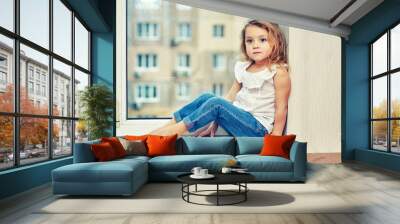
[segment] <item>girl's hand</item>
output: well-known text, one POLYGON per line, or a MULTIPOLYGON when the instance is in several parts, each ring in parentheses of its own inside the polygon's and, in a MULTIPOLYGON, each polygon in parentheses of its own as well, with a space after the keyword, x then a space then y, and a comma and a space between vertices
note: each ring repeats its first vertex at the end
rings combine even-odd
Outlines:
POLYGON ((197 137, 201 137, 206 136, 214 137, 217 129, 218 128, 218 124, 217 123, 213 121, 207 127, 207 125, 204 127, 197 130, 194 135, 197 137))

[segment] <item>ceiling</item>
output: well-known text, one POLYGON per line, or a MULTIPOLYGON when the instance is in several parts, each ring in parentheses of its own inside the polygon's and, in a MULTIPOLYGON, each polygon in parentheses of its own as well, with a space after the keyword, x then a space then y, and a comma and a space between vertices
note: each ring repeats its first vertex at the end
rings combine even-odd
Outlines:
POLYGON ((380 4, 384 0, 169 0, 171 1, 192 6, 250 18, 257 19, 263 19, 283 25, 299 28, 346 37, 351 33, 351 26, 363 16, 380 4))

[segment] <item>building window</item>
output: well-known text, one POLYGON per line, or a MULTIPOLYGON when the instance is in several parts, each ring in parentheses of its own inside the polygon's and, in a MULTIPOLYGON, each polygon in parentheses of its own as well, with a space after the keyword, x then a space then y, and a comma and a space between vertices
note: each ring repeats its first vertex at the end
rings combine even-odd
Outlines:
POLYGON ((223 84, 221 83, 214 83, 212 87, 212 91, 214 95, 221 97, 223 96, 223 84))
POLYGON ((178 40, 183 40, 181 41, 190 40, 192 36, 192 31, 191 24, 186 22, 182 23, 179 23, 178 26, 178 40))
POLYGON ((46 86, 42 86, 42 96, 46 97, 46 86))
POLYGON ((28 75, 30 80, 33 80, 34 78, 34 70, 32 66, 29 66, 28 75))
POLYGON ((4 131, 0 133, 0 154, 7 155, 4 159, 0 159, 0 170, 15 168, 26 164, 38 163, 63 156, 71 156, 73 151, 73 144, 79 140, 87 140, 86 132, 73 131, 73 122, 77 122, 80 117, 72 114, 72 102, 79 103, 78 88, 73 91, 64 89, 65 99, 73 99, 77 96, 74 101, 68 102, 69 107, 63 116, 63 120, 59 119, 60 113, 55 113, 59 107, 50 104, 52 97, 56 103, 58 93, 56 75, 48 72, 53 71, 60 71, 68 84, 86 85, 90 83, 77 78, 80 72, 90 78, 90 32, 85 24, 79 18, 67 1, 60 0, 8 1, 10 7, 4 7, 0 9, 1 13, 12 21, 20 21, 10 26, 4 27, 1 20, 0 25, 8 30, 0 29, 0 39, 1 53, 6 53, 6 58, 0 53, 0 82, 4 78, 11 82, 13 88, 7 88, 5 92, 0 92, 0 96, 16 96, 7 101, 0 101, 0 112, 8 112, 0 114, 0 123, 7 124, 4 131), (56 67, 54 55, 67 65, 67 69, 56 67), (49 89, 50 83, 49 77, 54 77, 54 89, 49 89), (18 80, 19 86, 15 86, 13 75, 18 80), (19 66, 19 73, 15 73, 15 66, 19 66), (74 68, 75 80, 73 80, 72 71, 74 68), (8 76, 4 77, 2 67, 8 76), (20 131, 16 133, 13 131, 16 127, 20 131), (14 13, 14 9, 18 9, 19 13, 14 13), (19 94, 15 94, 15 90, 19 90, 19 94), (15 107, 20 109, 14 112, 15 107), (34 130, 36 135, 31 135, 34 130), (19 43, 15 47, 14 43, 19 43), (12 60, 18 58, 19 61, 12 60))
POLYGON ((224 37, 224 25, 218 24, 214 25, 213 26, 213 37, 216 38, 220 38, 224 37))
POLYGON ((370 45, 371 59, 370 58, 371 70, 370 78, 371 86, 370 92, 371 98, 371 114, 370 119, 371 129, 371 142, 370 144, 372 149, 394 153, 400 153, 400 58, 400 24, 391 28, 378 38, 370 45))
POLYGON ((145 40, 158 40, 159 38, 159 26, 157 23, 143 22, 138 22, 136 28, 136 35, 138 39, 145 40))
POLYGON ((216 70, 225 70, 226 68, 226 60, 225 55, 224 55, 220 53, 216 53, 212 55, 212 61, 213 69, 216 70))
POLYGON ((4 71, 0 71, 0 84, 5 85, 7 84, 7 75, 4 71))
POLYGON ((152 70, 157 69, 158 65, 158 61, 157 56, 158 55, 150 53, 148 54, 137 54, 137 61, 136 66, 138 70, 152 70))
POLYGON ((138 84, 136 85, 135 94, 135 101, 138 103, 150 103, 159 102, 159 93, 158 86, 154 84, 138 84))
POLYGON ((190 70, 191 65, 190 54, 184 53, 180 53, 182 54, 178 54, 178 58, 177 62, 178 60, 177 70, 190 70))
POLYGON ((178 99, 188 99, 190 96, 190 84, 185 82, 181 82, 183 83, 178 83, 176 87, 176 94, 178 99))

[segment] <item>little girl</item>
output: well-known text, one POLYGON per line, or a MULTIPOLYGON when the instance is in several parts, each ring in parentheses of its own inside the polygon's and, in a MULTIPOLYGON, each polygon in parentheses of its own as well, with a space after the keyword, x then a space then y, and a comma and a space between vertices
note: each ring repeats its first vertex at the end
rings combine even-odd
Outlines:
POLYGON ((246 61, 242 62, 240 61, 236 62, 234 69, 235 80, 229 92, 222 98, 207 93, 202 95, 173 114, 173 119, 166 125, 150 133, 157 135, 171 135, 176 134, 181 135, 191 131, 197 136, 214 136, 218 125, 225 129, 229 134, 236 137, 241 136, 263 136, 267 134, 277 135, 281 135, 285 126, 291 84, 288 72, 287 60, 286 43, 284 36, 277 24, 262 21, 252 20, 246 24, 242 31, 241 51, 245 56, 246 61))

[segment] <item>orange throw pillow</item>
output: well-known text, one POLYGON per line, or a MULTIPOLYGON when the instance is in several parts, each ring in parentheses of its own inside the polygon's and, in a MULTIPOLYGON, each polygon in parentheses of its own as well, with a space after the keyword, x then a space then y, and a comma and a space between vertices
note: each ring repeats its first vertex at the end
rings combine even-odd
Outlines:
POLYGON ((110 144, 115 152, 115 154, 117 157, 118 158, 125 157, 126 155, 126 151, 121 143, 117 137, 103 137, 102 139, 101 137, 101 142, 106 142, 110 143, 110 144))
POLYGON ((93 144, 91 145, 91 149, 97 161, 101 161, 100 162, 112 160, 117 158, 117 157, 113 148, 111 144, 107 142, 103 142, 98 144, 93 144))
POLYGON ((148 135, 137 136, 131 135, 127 135, 123 137, 127 140, 134 141, 140 140, 145 142, 148 136, 148 135))
POLYGON ((278 156, 283 157, 287 159, 290 159, 290 149, 294 141, 295 141, 296 135, 287 135, 281 136, 269 135, 265 135, 264 138, 264 142, 263 147, 260 153, 260 155, 265 156, 278 156))
POLYGON ((147 143, 148 151, 148 156, 152 157, 164 155, 176 155, 176 144, 177 134, 170 136, 148 135, 146 142, 147 143))

